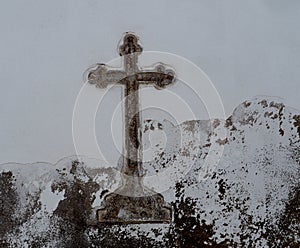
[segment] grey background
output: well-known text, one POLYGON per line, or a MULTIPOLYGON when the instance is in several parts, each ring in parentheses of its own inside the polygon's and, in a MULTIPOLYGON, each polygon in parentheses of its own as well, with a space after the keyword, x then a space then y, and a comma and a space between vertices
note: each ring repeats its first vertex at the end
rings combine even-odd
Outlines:
POLYGON ((234 108, 243 101, 257 95, 280 96, 287 105, 300 109, 300 102, 298 101, 300 68, 300 2, 296 0, 226 0, 176 1, 172 0, 132 1, 63 0, 41 1, 33 0, 21 1, 12 0, 0 2, 0 29, 1 33, 0 60, 0 121, 0 163, 11 161, 26 163, 26 162, 43 161, 55 162, 62 157, 74 154, 74 148, 72 138, 72 115, 75 99, 83 83, 82 74, 90 65, 101 61, 105 62, 116 57, 116 45, 124 31, 135 31, 141 38, 145 50, 155 50, 174 53, 189 59, 205 71, 211 79, 223 100, 227 116, 231 114, 234 108))

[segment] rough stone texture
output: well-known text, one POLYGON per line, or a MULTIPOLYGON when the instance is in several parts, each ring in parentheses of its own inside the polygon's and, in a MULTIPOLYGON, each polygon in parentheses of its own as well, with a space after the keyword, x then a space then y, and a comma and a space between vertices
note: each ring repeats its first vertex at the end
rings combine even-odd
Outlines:
MULTIPOLYGON (((81 157, 64 158, 54 165, 45 163, 25 164, 4 164, 0 166, 0 237, 1 247, 299 247, 300 243, 300 122, 299 113, 272 99, 255 99, 239 105, 227 120, 197 121, 188 121, 176 127, 166 121, 159 122, 148 120, 144 122, 144 135, 165 132, 167 137, 165 149, 158 137, 153 147, 154 160, 144 164, 148 175, 154 178, 145 178, 145 184, 162 193, 166 201, 172 204, 174 211, 173 222, 169 224, 118 225, 98 224, 96 220, 96 211, 102 203, 104 196, 116 189, 120 182, 120 176, 115 167, 102 167, 99 161, 81 157), (203 176, 204 162, 214 144, 224 147, 223 153, 218 165, 203 176), (158 177, 163 171, 167 171, 170 188, 165 189, 158 177), (216 136, 220 128, 225 128, 227 135, 221 139, 216 136)), ((149 146, 149 140, 145 139, 144 146, 149 146)))

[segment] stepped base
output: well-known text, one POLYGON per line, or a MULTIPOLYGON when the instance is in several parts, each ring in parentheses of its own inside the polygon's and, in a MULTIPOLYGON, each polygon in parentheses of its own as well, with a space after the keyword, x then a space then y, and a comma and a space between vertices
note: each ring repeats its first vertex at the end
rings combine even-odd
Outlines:
POLYGON ((137 197, 122 195, 115 193, 110 193, 105 197, 104 202, 104 208, 97 210, 97 218, 100 223, 110 223, 115 224, 120 223, 127 224, 150 223, 170 223, 172 219, 172 211, 171 207, 166 206, 162 195, 157 193, 152 195, 140 196, 137 197))

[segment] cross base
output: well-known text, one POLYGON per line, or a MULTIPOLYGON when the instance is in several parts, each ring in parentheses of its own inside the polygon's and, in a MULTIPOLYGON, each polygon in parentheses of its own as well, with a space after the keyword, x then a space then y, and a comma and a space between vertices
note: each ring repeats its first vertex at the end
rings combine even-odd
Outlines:
POLYGON ((166 206, 162 195, 157 193, 153 195, 137 196, 131 196, 121 195, 114 192, 107 195, 104 200, 104 208, 98 210, 97 215, 98 221, 102 223, 119 224, 117 223, 123 224, 155 223, 170 223, 172 219, 172 214, 171 207, 166 206))

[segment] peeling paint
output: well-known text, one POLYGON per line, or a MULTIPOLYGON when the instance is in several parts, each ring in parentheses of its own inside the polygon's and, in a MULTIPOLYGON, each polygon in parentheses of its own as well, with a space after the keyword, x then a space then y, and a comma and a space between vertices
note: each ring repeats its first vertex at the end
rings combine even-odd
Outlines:
MULTIPOLYGON (((300 242, 300 217, 299 213, 300 163, 300 115, 285 107, 275 119, 274 105, 278 112, 283 105, 267 100, 261 105, 262 99, 253 101, 245 107, 241 105, 238 111, 226 120, 219 120, 218 124, 210 125, 203 121, 186 122, 181 125, 190 127, 181 134, 189 141, 193 134, 199 134, 201 138, 199 151, 193 158, 186 155, 184 161, 180 152, 180 140, 176 138, 181 126, 164 125, 150 120, 143 125, 153 125, 154 129, 147 128, 146 132, 164 131, 171 142, 166 145, 165 150, 157 152, 153 161, 144 164, 147 170, 160 172, 169 169, 168 179, 172 182, 171 186, 161 193, 173 208, 174 213, 172 224, 116 225, 98 224, 96 217, 96 213, 107 194, 119 187, 121 178, 118 171, 112 167, 101 167, 101 162, 82 157, 69 157, 61 160, 55 165, 45 163, 31 164, 5 164, 0 166, 0 222, 0 235, 1 247, 157 247, 298 247, 300 242), (200 181, 198 177, 212 142, 223 144, 224 151, 220 162, 206 180, 200 181), (212 134, 219 128, 224 126, 230 135, 224 140, 213 139, 212 134), (182 175, 184 163, 192 163, 192 167, 182 175), (277 131, 280 124, 285 131, 281 136, 277 131), (266 111, 273 114, 265 116, 266 111)), ((185 147, 192 155, 194 147, 192 141, 185 147)), ((150 187, 149 182, 146 177, 145 184, 150 187)), ((159 187, 161 183, 157 182, 153 187, 159 187)))

